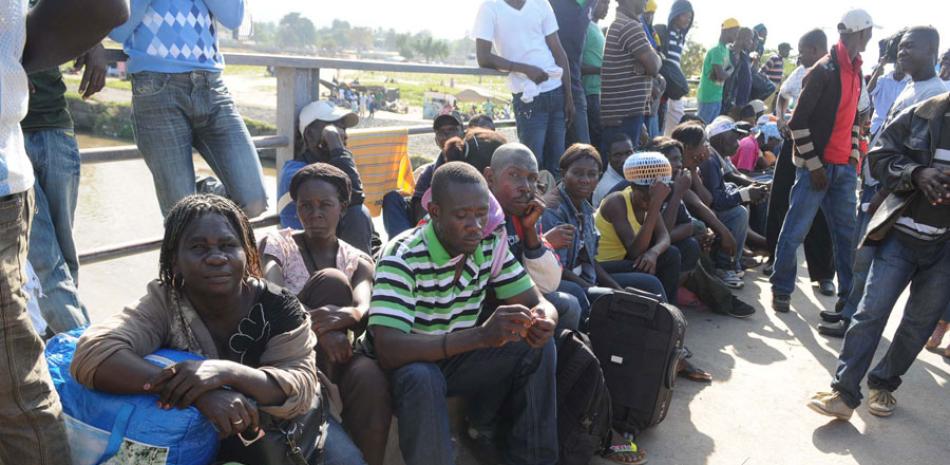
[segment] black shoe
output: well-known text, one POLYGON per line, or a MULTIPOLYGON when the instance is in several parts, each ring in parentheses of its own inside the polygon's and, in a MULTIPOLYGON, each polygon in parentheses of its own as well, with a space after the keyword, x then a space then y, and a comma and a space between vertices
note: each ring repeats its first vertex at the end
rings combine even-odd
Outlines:
POLYGON ((829 322, 823 321, 818 324, 818 332, 823 335, 831 337, 840 338, 844 337, 846 331, 849 325, 848 321, 844 319, 841 319, 836 322, 829 322))
POLYGON ((842 314, 838 311, 834 311, 824 310, 820 312, 820 317, 824 322, 831 323, 836 323, 842 320, 842 314))
POLYGON ((829 279, 819 280, 819 291, 822 295, 830 297, 836 295, 836 287, 833 280, 829 279))
POLYGON ((775 294, 774 293, 772 303, 773 308, 776 312, 783 313, 787 313, 790 311, 790 307, 791 295, 775 294))
POLYGON ((770 262, 763 268, 762 272, 764 276, 769 277, 773 274, 774 268, 774 264, 770 262))
POLYGON ((755 313, 755 308, 732 295, 731 309, 726 313, 730 316, 741 319, 749 317, 755 313))

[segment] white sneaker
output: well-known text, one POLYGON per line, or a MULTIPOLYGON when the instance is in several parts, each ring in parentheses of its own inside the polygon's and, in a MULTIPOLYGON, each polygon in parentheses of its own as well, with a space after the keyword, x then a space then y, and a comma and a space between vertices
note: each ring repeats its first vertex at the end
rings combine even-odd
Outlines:
POLYGON ((819 392, 812 397, 806 406, 820 414, 836 418, 843 421, 848 421, 852 415, 853 409, 847 406, 838 392, 819 392))
POLYGON ((735 271, 731 270, 717 269, 715 272, 717 278, 726 286, 732 289, 741 289, 744 285, 743 279, 739 277, 735 271))
POLYGON ((897 400, 890 391, 882 389, 870 389, 868 401, 868 408, 870 413, 879 417, 887 417, 892 415, 896 407, 897 400))

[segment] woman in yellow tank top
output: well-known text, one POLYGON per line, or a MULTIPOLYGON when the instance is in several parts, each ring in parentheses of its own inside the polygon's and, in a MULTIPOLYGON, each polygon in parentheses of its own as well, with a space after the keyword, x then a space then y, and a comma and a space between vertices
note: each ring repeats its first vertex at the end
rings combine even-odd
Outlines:
POLYGON ((638 272, 655 276, 663 285, 665 297, 676 298, 681 265, 678 249, 670 247, 670 238, 661 215, 663 204, 670 192, 671 167, 666 157, 659 153, 641 152, 631 156, 624 164, 624 176, 632 185, 622 191, 607 195, 595 215, 595 225, 601 234, 596 259, 606 271, 612 274, 638 272))

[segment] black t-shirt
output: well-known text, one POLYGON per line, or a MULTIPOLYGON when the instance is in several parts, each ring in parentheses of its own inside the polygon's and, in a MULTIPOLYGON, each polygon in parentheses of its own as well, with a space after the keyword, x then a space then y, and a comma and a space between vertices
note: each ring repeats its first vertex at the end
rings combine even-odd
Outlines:
POLYGON ((67 101, 65 97, 66 87, 59 69, 53 68, 48 70, 33 73, 28 76, 31 87, 31 92, 29 99, 28 114, 21 122, 21 126, 24 131, 43 129, 63 129, 72 130, 73 122, 67 108, 67 101))
POLYGON ((272 337, 292 331, 299 327, 306 319, 306 315, 298 299, 287 290, 265 281, 257 280, 259 288, 258 301, 249 313, 239 324, 238 330, 229 340, 229 348, 243 364, 255 368, 260 366, 260 359, 272 337))

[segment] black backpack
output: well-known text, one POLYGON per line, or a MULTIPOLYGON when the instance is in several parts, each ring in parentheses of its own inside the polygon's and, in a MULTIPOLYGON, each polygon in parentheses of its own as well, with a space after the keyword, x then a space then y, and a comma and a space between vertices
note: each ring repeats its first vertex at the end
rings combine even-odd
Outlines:
POLYGON ((559 465, 588 465, 594 455, 600 453, 610 446, 611 420, 611 404, 610 397, 599 362, 592 350, 590 343, 584 334, 574 330, 563 330, 557 337, 557 410, 559 449, 559 465))

